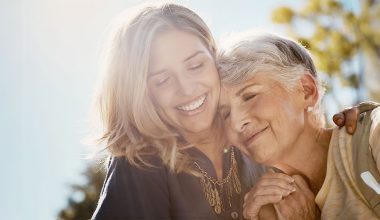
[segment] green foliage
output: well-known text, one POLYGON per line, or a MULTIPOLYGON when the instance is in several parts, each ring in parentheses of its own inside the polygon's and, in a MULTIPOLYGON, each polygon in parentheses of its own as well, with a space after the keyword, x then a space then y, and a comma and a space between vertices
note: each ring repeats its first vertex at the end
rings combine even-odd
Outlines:
POLYGON ((58 220, 79 220, 90 219, 96 207, 99 196, 105 176, 105 172, 98 166, 92 165, 90 164, 82 175, 85 177, 86 181, 83 185, 79 185, 75 184, 71 186, 72 190, 72 193, 68 199, 68 203, 66 207, 61 210, 58 215, 58 220))
POLYGON ((272 15, 272 20, 277 23, 286 23, 284 24, 291 22, 293 18, 294 14, 293 10, 287 7, 280 7, 276 9, 272 15))
MULTIPOLYGON (((378 0, 364 0, 360 1, 360 10, 352 11, 352 2, 348 1, 344 1, 332 0, 310 0, 305 2, 302 8, 295 10, 283 6, 278 8, 273 11, 272 18, 273 22, 283 25, 286 25, 289 29, 289 34, 300 42, 310 50, 314 57, 317 68, 331 76, 337 76, 341 78, 343 83, 350 87, 357 88, 365 82, 361 82, 357 76, 364 73, 356 73, 351 70, 349 74, 342 66, 351 62, 357 58, 356 54, 360 53, 364 55, 365 59, 379 62, 380 58, 380 5, 378 0), (304 24, 311 25, 313 33, 301 33, 301 30, 305 30, 304 24)), ((376 99, 373 95, 371 98, 376 99)))

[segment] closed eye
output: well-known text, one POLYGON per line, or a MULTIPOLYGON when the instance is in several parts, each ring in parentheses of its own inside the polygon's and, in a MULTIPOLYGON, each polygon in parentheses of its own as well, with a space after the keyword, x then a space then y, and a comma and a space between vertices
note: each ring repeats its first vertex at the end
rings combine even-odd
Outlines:
POLYGON ((168 83, 169 77, 165 77, 165 78, 160 79, 156 81, 155 85, 157 86, 161 86, 165 84, 167 81, 168 83))
POLYGON ((244 101, 248 101, 252 99, 257 95, 255 94, 246 94, 248 95, 243 95, 243 99, 244 101))
POLYGON ((203 67, 203 63, 199 63, 199 64, 194 65, 189 68, 189 70, 195 70, 200 68, 203 67))

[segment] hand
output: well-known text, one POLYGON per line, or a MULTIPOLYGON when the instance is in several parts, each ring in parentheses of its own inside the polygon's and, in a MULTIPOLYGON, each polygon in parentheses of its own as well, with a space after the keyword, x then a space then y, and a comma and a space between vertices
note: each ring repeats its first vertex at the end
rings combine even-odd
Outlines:
POLYGON ((279 219, 293 220, 312 220, 320 218, 320 211, 315 202, 315 197, 314 193, 310 190, 309 186, 306 182, 302 177, 298 175, 291 176, 295 181, 296 191, 292 193, 279 202, 274 205, 279 219))
POLYGON ((349 134, 353 134, 355 132, 356 128, 356 123, 358 119, 360 113, 371 110, 379 105, 378 103, 370 102, 363 102, 359 104, 359 105, 347 108, 340 112, 334 115, 333 118, 334 123, 338 126, 341 127, 345 126, 346 130, 349 134))
POLYGON ((245 195, 243 209, 244 207, 243 215, 245 219, 255 220, 259 219, 259 212, 262 207, 268 204, 272 204, 280 202, 283 198, 287 196, 296 190, 293 178, 285 174, 280 173, 276 173, 272 170, 270 170, 265 174, 264 174, 252 189, 245 195))

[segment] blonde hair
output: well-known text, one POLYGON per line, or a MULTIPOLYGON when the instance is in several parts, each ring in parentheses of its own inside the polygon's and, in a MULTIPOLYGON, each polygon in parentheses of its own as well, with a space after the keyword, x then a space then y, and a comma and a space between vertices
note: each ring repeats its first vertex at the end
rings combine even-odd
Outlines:
POLYGON ((187 155, 181 151, 178 145, 180 138, 178 134, 174 131, 161 119, 149 97, 147 86, 147 77, 151 44, 157 34, 170 29, 175 29, 188 32, 200 38, 215 58, 216 48, 215 43, 210 31, 205 23, 196 13, 181 5, 167 4, 153 4, 145 5, 137 9, 133 9, 134 13, 127 16, 123 15, 119 17, 106 47, 106 56, 101 85, 97 100, 103 126, 103 131, 100 140, 113 156, 125 156, 131 164, 138 166, 143 165, 152 166, 146 158, 147 155, 158 155, 171 170, 178 172, 188 170, 189 161, 187 155))
POLYGON ((264 72, 282 85, 288 91, 293 91, 303 74, 310 74, 315 81, 318 91, 318 101, 314 107, 313 111, 318 121, 324 123, 323 112, 320 103, 325 91, 320 81, 310 53, 300 44, 293 40, 270 33, 258 32, 247 32, 230 36, 225 42, 218 56, 218 61, 219 71, 222 83, 226 84, 235 85, 245 81, 251 78, 256 74, 260 72, 264 72))

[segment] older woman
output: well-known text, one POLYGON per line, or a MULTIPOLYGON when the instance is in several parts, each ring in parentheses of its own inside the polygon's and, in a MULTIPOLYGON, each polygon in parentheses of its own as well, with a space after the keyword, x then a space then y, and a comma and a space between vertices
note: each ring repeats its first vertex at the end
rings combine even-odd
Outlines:
POLYGON ((104 128, 101 140, 112 157, 102 192, 93 219, 225 219, 242 219, 243 197, 263 172, 263 167, 252 162, 237 149, 229 146, 223 132, 222 122, 217 112, 220 90, 220 78, 215 63, 216 45, 207 25, 195 12, 183 6, 174 4, 151 4, 128 11, 127 16, 121 16, 109 41, 103 77, 98 99, 104 128))
MULTIPOLYGON (((307 198, 314 198, 322 213, 322 219, 378 219, 375 210, 380 197, 375 193, 367 192, 379 187, 373 177, 379 177, 380 157, 380 108, 367 112, 367 121, 359 126, 369 129, 366 137, 361 128, 355 133, 354 139, 342 129, 336 129, 332 132, 325 128, 321 101, 324 92, 312 60, 307 50, 292 40, 269 34, 251 34, 238 39, 224 51, 220 62, 221 68, 220 72, 225 91, 220 103, 220 108, 229 138, 233 144, 248 154, 255 161, 275 168, 277 174, 273 171, 265 174, 245 198, 245 217, 253 219, 269 219, 285 217, 288 213, 281 212, 282 207, 287 203, 303 202, 295 192, 301 192, 307 198), (367 179, 360 177, 356 165, 363 161, 373 160, 377 167, 367 179), (288 180, 284 174, 295 177, 292 187, 288 187, 288 180), (370 148, 369 155, 357 153, 362 149, 367 149, 370 148), (359 138, 356 142, 355 135, 359 138)), ((308 220, 312 216, 303 216, 308 220)))

